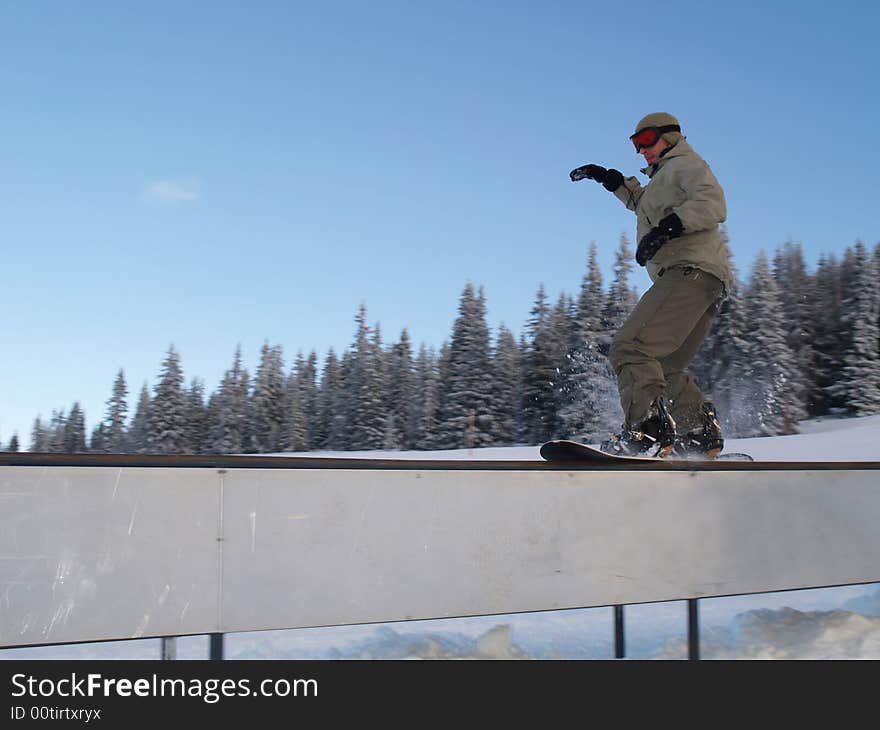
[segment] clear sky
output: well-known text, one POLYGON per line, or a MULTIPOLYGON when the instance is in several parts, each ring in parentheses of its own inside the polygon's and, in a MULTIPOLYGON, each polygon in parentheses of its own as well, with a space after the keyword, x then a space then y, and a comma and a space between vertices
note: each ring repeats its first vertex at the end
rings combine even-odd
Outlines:
MULTIPOLYGON (((283 346, 288 367, 298 351, 342 352, 353 339, 356 308, 365 302, 370 324, 380 323, 386 344, 407 327, 414 342, 438 346, 450 336, 460 294, 468 281, 485 287, 490 325, 521 333, 541 282, 552 299, 579 288, 591 239, 596 241, 607 278, 620 235, 635 236, 635 217, 595 182, 569 182, 569 169, 591 161, 636 175, 641 162, 627 139, 639 117, 659 109, 678 115, 690 143, 708 161, 727 192, 730 240, 741 275, 747 275, 759 248, 771 252, 789 238, 801 242, 811 267, 822 253, 839 253, 859 240, 873 246, 880 238, 874 156, 880 120, 880 65, 875 48, 879 6, 870 2, 578 2, 398 1, 127 2, 31 0, 0 5, 0 221, 4 274, 0 295, 6 326, 0 370, 0 437, 5 445, 15 430, 27 448, 34 418, 81 401, 90 431, 102 417, 116 371, 125 369, 132 409, 142 383, 154 384, 170 343, 180 352, 186 378, 201 377, 211 392, 241 344, 245 365, 254 372, 263 340, 283 346)), ((648 277, 639 269, 633 283, 644 290, 648 277)))

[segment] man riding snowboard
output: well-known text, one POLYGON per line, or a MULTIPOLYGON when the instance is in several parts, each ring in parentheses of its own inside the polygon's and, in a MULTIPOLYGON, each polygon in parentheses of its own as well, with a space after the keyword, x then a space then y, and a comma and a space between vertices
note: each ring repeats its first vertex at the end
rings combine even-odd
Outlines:
POLYGON ((707 163, 688 144, 675 117, 660 111, 642 118, 630 138, 637 152, 643 155, 648 166, 641 171, 651 179, 644 188, 635 177, 625 177, 617 170, 589 163, 570 172, 572 182, 588 178, 601 184, 637 215, 637 264, 646 267, 652 283, 612 340, 609 357, 616 375, 625 421, 621 431, 602 444, 603 450, 622 455, 666 456, 673 451, 718 456, 724 445, 714 406, 704 397, 687 368, 708 333, 723 300, 733 283, 727 254, 719 233, 719 224, 726 220, 725 194, 707 163))

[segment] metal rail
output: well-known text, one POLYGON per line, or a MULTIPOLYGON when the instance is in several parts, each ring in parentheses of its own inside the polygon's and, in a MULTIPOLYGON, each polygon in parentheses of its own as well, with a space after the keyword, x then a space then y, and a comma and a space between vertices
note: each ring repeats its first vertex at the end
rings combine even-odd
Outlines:
POLYGON ((547 462, 540 460, 456 460, 434 459, 376 459, 356 457, 222 455, 91 454, 73 454, 18 452, 0 452, 0 466, 29 466, 42 467, 65 466, 245 469, 328 469, 454 471, 616 471, 631 472, 654 471, 731 471, 735 472, 808 470, 815 471, 842 470, 880 470, 880 461, 758 461, 752 462, 730 461, 699 461, 671 460, 643 463, 632 462, 622 463, 547 462))

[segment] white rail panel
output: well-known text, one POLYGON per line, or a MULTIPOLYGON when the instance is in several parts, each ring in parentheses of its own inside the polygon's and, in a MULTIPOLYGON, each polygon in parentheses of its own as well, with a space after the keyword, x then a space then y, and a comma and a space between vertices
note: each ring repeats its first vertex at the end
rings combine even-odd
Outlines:
POLYGON ((2 646, 476 615, 678 599, 880 581, 880 485, 876 470, 601 471, 413 469, 260 469, 1 466, 0 471, 0 642, 2 646))
POLYGON ((0 645, 57 643, 72 641, 204 632, 218 629, 220 577, 218 531, 220 504, 215 470, 65 467, 1 467, 0 472, 0 645))

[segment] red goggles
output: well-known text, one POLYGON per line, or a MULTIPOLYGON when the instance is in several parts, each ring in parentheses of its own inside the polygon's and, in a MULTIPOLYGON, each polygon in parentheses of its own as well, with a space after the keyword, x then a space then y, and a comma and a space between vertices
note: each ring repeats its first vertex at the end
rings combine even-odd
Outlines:
POLYGON ((653 146, 665 132, 681 132, 680 125, 667 125, 657 127, 646 127, 633 134, 630 138, 634 145, 637 152, 644 148, 653 146))

